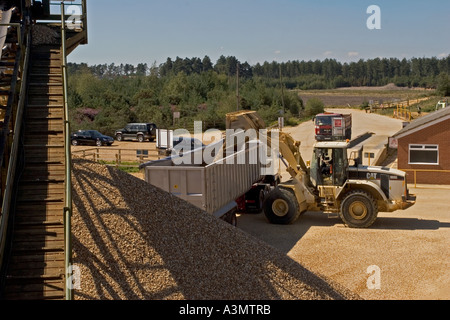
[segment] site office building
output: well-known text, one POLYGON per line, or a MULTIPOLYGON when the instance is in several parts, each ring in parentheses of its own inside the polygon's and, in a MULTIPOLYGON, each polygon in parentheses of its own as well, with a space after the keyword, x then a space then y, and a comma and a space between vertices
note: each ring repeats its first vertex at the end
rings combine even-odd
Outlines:
POLYGON ((450 184, 450 106, 431 113, 413 121, 393 136, 391 141, 398 146, 398 169, 407 171, 409 184, 414 182, 414 172, 409 170, 416 170, 416 182, 420 184, 450 184))

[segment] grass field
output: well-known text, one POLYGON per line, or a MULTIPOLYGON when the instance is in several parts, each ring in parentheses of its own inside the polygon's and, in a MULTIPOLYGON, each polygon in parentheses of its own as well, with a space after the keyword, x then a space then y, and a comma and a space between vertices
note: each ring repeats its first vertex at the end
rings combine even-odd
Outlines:
POLYGON ((391 85, 381 87, 359 87, 345 88, 330 90, 297 90, 305 105, 310 98, 319 98, 325 105, 328 108, 358 107, 366 102, 377 101, 380 103, 392 103, 405 101, 409 99, 415 99, 424 97, 433 96, 435 92, 434 90, 422 89, 401 88, 391 85))

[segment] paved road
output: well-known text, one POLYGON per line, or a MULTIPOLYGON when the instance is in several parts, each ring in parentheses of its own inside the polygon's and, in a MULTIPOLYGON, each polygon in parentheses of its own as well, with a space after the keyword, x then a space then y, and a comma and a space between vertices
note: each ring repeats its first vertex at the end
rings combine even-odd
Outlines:
MULTIPOLYGON (((390 136, 402 129, 402 120, 395 119, 380 115, 367 113, 363 111, 352 109, 331 109, 327 111, 332 111, 338 113, 352 114, 352 139, 367 132, 372 132, 379 135, 390 136)), ((312 148, 315 141, 314 136, 314 123, 310 121, 302 124, 296 127, 285 128, 284 131, 290 133, 294 139, 302 142, 300 150, 305 161, 310 159, 312 154, 312 148)))
MULTIPOLYGON (((304 214, 293 225, 270 225, 263 214, 250 214, 240 215, 238 219, 238 227, 263 240, 286 253, 294 260, 315 272, 322 274, 354 291, 365 299, 450 299, 450 200, 449 195, 450 187, 434 186, 422 186, 410 191, 418 196, 417 203, 409 209, 392 213, 379 213, 379 219, 368 229, 353 229, 345 227, 338 218, 328 218, 324 213, 308 212, 304 214), (380 289, 368 289, 374 283, 375 273, 367 273, 370 266, 378 266, 380 273, 380 289)), ((358 111, 352 111, 354 123, 353 135, 357 135, 369 131, 389 136, 402 128, 402 121, 358 111)), ((286 128, 295 138, 303 141, 302 153, 306 161, 305 151, 311 153, 313 141, 313 125, 311 121, 294 128, 286 128)))

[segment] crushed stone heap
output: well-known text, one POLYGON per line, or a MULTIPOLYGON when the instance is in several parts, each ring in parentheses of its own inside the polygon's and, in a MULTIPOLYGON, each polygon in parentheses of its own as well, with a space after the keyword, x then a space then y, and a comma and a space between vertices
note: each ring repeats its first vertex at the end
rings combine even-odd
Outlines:
POLYGON ((73 200, 74 210, 72 220, 73 250, 73 262, 80 270, 80 288, 74 291, 75 299, 100 300, 116 299, 127 300, 239 300, 360 299, 356 295, 337 285, 329 282, 303 267, 285 254, 262 241, 182 200, 122 171, 86 160, 73 159, 73 200))

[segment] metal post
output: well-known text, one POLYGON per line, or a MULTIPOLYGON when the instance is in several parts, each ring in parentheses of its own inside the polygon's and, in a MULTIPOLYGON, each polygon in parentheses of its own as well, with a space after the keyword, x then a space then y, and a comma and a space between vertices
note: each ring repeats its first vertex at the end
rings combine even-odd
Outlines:
POLYGON ((65 197, 64 220, 65 246, 65 276, 66 284, 65 288, 66 296, 66 300, 73 300, 73 295, 72 284, 70 280, 72 279, 72 253, 71 230, 72 200, 71 165, 70 134, 70 128, 68 108, 68 99, 67 95, 68 91, 67 74, 66 38, 65 21, 65 9, 64 2, 61 2, 61 39, 62 73, 64 104, 64 112, 65 156, 65 197))
POLYGON ((237 105, 236 110, 239 111, 240 107, 240 100, 239 83, 239 63, 237 63, 236 76, 236 91, 237 105))

